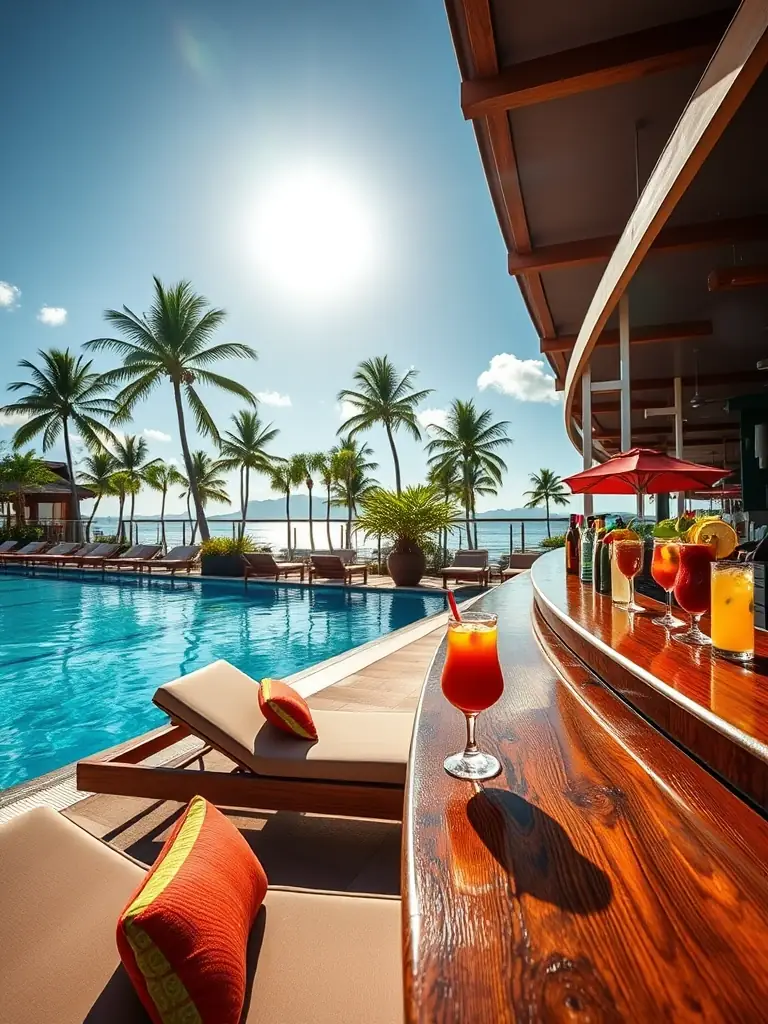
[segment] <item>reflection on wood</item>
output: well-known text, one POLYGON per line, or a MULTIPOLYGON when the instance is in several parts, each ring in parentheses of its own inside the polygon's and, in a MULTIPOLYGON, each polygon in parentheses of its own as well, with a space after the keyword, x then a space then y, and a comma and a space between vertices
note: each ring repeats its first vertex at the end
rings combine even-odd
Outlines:
POLYGON ((424 685, 411 754, 404 840, 404 973, 407 1021, 503 1024, 514 1021, 758 1020, 768 999, 765 949, 768 936, 768 881, 763 864, 768 853, 768 823, 642 719, 583 666, 537 615, 531 624, 532 587, 525 575, 484 596, 479 607, 500 614, 499 641, 506 691, 497 705, 479 717, 478 741, 503 762, 502 776, 482 786, 459 782, 443 773, 441 760, 464 740, 461 716, 443 699, 440 689, 441 649, 424 685))

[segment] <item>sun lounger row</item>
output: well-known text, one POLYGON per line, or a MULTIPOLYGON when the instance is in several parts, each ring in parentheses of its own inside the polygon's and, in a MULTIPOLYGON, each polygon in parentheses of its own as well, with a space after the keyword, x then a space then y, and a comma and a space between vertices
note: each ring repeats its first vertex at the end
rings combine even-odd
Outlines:
POLYGON ((277 581, 282 577, 298 576, 303 583, 307 570, 310 584, 317 579, 330 580, 337 580, 347 585, 351 584, 356 577, 360 577, 363 584, 367 584, 368 568, 367 564, 352 564, 338 555, 311 555, 308 567, 304 562, 294 562, 276 561, 270 553, 248 553, 244 555, 245 564, 245 580, 252 578, 268 578, 277 581))
POLYGON ((74 566, 81 569, 92 568, 143 571, 161 570, 173 574, 179 571, 190 571, 197 563, 200 550, 199 545, 177 547, 160 557, 161 545, 134 545, 121 555, 117 554, 120 545, 112 543, 95 544, 61 543, 49 548, 44 542, 33 542, 17 551, 11 549, 15 542, 6 542, 0 549, 0 562, 7 564, 19 563, 27 566, 46 565, 58 567, 74 566))

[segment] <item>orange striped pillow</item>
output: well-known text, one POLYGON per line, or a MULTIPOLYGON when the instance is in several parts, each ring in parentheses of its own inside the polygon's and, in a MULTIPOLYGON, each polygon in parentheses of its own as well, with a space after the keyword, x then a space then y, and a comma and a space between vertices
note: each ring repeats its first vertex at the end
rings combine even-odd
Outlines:
POLYGON ((246 991, 246 950, 251 927, 267 891, 267 878, 260 863, 236 828, 211 804, 198 795, 189 804, 150 871, 130 899, 118 921, 117 942, 121 960, 152 1022, 161 1024, 239 1024, 246 991))
POLYGON ((277 728, 292 735, 309 740, 317 740, 317 732, 309 707, 304 699, 289 685, 278 680, 262 679, 258 699, 260 708, 265 718, 277 728))

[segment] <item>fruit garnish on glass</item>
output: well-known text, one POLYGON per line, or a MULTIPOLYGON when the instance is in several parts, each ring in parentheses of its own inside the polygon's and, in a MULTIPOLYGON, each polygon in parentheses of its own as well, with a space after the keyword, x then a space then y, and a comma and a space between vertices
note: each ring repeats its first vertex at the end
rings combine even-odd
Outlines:
POLYGON ((653 618, 652 623, 668 628, 683 626, 684 622, 673 615, 672 610, 672 595, 680 563, 678 542, 654 537, 654 551, 651 569, 651 574, 656 582, 666 592, 667 602, 667 609, 665 615, 653 618))

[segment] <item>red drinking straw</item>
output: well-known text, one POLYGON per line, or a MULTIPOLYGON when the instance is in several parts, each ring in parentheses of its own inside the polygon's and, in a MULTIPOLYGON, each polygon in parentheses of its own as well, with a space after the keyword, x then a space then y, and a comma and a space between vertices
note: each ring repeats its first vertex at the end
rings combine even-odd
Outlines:
POLYGON ((451 612, 452 615, 455 620, 461 622, 461 617, 452 591, 447 590, 447 597, 451 612))

